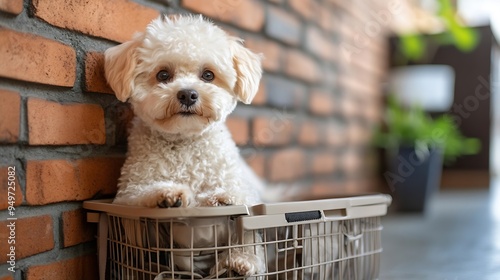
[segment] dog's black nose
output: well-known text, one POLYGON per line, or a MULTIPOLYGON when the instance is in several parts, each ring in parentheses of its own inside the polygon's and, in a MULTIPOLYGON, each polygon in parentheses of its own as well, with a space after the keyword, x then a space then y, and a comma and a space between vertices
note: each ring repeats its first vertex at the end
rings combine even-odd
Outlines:
POLYGON ((198 97, 199 96, 197 91, 192 89, 183 89, 179 91, 178 90, 177 97, 181 104, 183 104, 189 107, 190 106, 194 104, 197 101, 198 97))

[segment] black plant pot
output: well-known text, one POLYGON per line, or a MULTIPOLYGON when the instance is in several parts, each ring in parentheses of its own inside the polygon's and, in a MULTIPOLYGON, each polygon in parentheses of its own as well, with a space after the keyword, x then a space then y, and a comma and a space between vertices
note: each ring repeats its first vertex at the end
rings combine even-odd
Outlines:
POLYGON ((401 147, 396 155, 394 155, 391 161, 389 171, 384 174, 385 178, 395 195, 395 202, 399 211, 410 212, 424 212, 427 203, 432 194, 438 190, 441 178, 443 158, 442 150, 434 148, 427 151, 419 151, 412 147, 401 147))

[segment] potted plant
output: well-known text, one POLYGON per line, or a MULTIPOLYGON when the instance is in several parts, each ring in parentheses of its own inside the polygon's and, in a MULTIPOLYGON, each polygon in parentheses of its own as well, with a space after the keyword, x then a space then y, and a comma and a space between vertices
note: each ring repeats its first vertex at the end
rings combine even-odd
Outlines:
POLYGON ((451 163, 459 156, 479 153, 480 143, 478 139, 465 137, 460 131, 452 118, 446 114, 441 115, 433 119, 419 106, 405 107, 391 94, 388 99, 388 106, 383 124, 377 132, 375 140, 377 146, 385 148, 388 169, 383 175, 391 190, 395 192, 397 208, 402 211, 412 211, 423 212, 429 197, 439 186, 443 163, 451 163))

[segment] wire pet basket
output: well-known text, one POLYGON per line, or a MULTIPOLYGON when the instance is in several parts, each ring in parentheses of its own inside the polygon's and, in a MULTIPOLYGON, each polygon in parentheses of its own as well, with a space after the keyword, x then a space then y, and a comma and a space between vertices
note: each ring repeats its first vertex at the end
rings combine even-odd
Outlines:
POLYGON ((134 207, 111 204, 111 200, 87 201, 83 207, 93 211, 88 214, 88 221, 99 223, 98 243, 100 279, 141 280, 192 279, 218 279, 293 280, 378 279, 381 247, 381 216, 385 215, 392 198, 384 194, 357 197, 260 205, 252 207, 238 206, 191 208, 155 209, 134 207), (265 270, 259 274, 245 277, 217 265, 221 260, 228 259, 243 250, 258 255, 263 259, 265 270))

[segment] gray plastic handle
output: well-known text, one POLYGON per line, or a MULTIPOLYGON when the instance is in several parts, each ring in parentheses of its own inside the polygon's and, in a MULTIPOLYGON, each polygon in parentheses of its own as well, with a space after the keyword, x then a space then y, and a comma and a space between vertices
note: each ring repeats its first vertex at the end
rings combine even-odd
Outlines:
POLYGON ((238 219, 240 225, 243 229, 250 230, 284 226, 295 224, 317 223, 329 221, 336 221, 359 218, 382 216, 386 214, 388 205, 390 205, 392 198, 387 195, 372 195, 366 196, 307 201, 267 204, 258 205, 251 208, 253 216, 243 216, 238 219))

